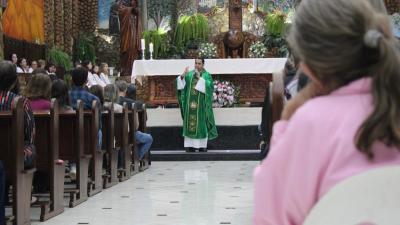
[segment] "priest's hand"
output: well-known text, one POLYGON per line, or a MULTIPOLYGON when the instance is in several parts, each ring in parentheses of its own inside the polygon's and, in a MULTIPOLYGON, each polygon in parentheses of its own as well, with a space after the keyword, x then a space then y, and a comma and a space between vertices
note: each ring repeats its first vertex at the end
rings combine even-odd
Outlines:
POLYGON ((321 88, 316 85, 312 82, 310 82, 306 87, 302 89, 299 93, 286 103, 281 115, 281 120, 289 120, 293 115, 296 111, 299 108, 305 103, 309 100, 321 94, 322 92, 321 88))
POLYGON ((189 67, 186 67, 183 73, 180 77, 182 79, 184 79, 186 75, 187 75, 189 71, 189 67))

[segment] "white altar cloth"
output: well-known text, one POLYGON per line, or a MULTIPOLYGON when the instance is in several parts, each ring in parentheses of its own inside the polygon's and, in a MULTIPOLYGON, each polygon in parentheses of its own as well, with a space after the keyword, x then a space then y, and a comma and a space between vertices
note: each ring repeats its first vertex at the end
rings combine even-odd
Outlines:
MULTIPOLYGON (((206 59, 204 67, 207 71, 213 75, 224 74, 271 74, 282 70, 286 62, 286 58, 242 58, 238 59, 206 59)), ((176 76, 182 74, 185 68, 188 67, 194 70, 194 59, 174 59, 170 60, 134 60, 131 78, 133 84, 136 78, 143 76, 176 76)))

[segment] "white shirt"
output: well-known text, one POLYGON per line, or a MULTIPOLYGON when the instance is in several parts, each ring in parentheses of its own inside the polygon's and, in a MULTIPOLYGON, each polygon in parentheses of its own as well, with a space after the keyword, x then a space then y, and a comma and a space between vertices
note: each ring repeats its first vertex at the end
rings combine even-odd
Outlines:
POLYGON ((100 76, 100 78, 106 85, 111 84, 111 83, 108 76, 103 73, 101 73, 100 76))
POLYGON ((33 71, 33 69, 29 67, 27 71, 23 70, 21 67, 17 67, 17 68, 16 72, 19 73, 32 73, 33 71))
POLYGON ((100 78, 98 75, 94 74, 93 74, 90 72, 88 72, 88 83, 87 85, 90 89, 90 87, 95 85, 99 85, 103 87, 107 86, 106 85, 100 78))

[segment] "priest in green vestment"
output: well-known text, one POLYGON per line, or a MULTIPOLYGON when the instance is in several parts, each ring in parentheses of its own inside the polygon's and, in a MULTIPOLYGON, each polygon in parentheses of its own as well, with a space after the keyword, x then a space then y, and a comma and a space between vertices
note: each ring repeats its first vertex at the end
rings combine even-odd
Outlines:
POLYGON ((179 76, 176 81, 178 99, 183 120, 183 126, 184 146, 187 152, 193 152, 197 150, 203 152, 207 151, 207 144, 208 140, 215 139, 218 135, 215 123, 212 105, 214 86, 212 76, 204 68, 204 59, 195 59, 195 70, 189 71, 187 67, 183 74, 179 76))

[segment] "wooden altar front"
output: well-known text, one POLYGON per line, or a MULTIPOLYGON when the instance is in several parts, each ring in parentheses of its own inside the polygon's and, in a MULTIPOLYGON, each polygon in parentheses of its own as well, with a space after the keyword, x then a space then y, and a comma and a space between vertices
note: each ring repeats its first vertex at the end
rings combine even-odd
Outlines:
MULTIPOLYGON (((205 69, 211 73, 214 80, 226 81, 230 81, 236 86, 240 88, 240 93, 239 97, 240 103, 250 102, 255 103, 259 103, 263 102, 267 90, 272 79, 272 73, 282 70, 286 61, 284 58, 271 58, 269 59, 210 59, 205 61, 205 69)), ((173 104, 177 103, 175 81, 178 75, 181 74, 186 66, 194 68, 194 60, 136 60, 133 67, 132 82, 139 81, 138 83, 146 83, 144 90, 141 90, 143 96, 147 96, 143 99, 149 103, 157 105, 173 104)))

